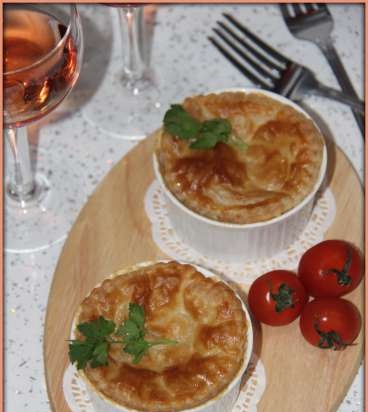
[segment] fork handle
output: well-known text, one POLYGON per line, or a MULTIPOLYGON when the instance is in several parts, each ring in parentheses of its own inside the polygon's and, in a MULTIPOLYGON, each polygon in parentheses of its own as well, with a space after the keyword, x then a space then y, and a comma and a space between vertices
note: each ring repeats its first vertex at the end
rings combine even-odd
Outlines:
MULTIPOLYGON (((325 55, 343 91, 351 96, 358 97, 349 77, 341 60, 336 50, 331 41, 323 43, 318 44, 325 55)), ((361 131, 364 137, 364 118, 361 114, 354 111, 354 116, 361 131)))
POLYGON ((364 102, 363 102, 357 98, 321 84, 322 83, 318 83, 314 88, 309 90, 310 93, 313 94, 329 98, 340 102, 350 106, 354 110, 359 112, 363 114, 364 112, 364 102))

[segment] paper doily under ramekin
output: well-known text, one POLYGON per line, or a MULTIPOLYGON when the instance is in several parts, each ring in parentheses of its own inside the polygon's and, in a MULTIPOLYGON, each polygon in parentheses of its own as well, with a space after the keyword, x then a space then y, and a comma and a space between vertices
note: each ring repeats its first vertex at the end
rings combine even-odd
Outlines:
POLYGON ((235 281, 245 284, 250 284, 261 274, 276 268, 295 270, 302 253, 315 244, 323 240, 324 234, 333 222, 336 212, 336 205, 332 191, 328 188, 321 189, 316 196, 316 202, 309 222, 302 234, 289 248, 267 259, 260 259, 256 262, 246 261, 235 264, 230 264, 220 260, 208 259, 186 244, 178 237, 169 220, 165 196, 157 180, 154 180, 146 192, 145 201, 145 209, 152 225, 152 236, 154 241, 163 252, 173 259, 194 263, 218 272, 235 281))
MULTIPOLYGON (((265 371, 261 360, 253 354, 251 360, 242 380, 241 388, 238 399, 231 412, 256 412, 258 403, 262 396, 265 389, 266 383, 265 371)), ((63 381, 63 390, 65 399, 72 412, 99 412, 93 406, 88 394, 85 384, 78 374, 77 370, 73 365, 69 365, 64 374, 63 381)))

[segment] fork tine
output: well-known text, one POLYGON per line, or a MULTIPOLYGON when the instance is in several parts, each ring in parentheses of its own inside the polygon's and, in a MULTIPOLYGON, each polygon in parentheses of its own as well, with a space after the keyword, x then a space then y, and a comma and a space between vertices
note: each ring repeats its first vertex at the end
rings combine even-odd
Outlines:
POLYGON ((252 67, 259 73, 266 77, 276 79, 279 77, 276 77, 266 70, 260 65, 254 61, 252 57, 248 55, 235 44, 229 40, 230 39, 219 30, 215 28, 213 29, 220 38, 226 43, 239 55, 252 67))
POLYGON ((329 11, 327 5, 323 3, 317 3, 316 5, 318 10, 324 11, 329 13, 329 11))
POLYGON ((252 33, 247 29, 240 23, 230 15, 226 13, 223 13, 224 17, 226 18, 232 23, 244 34, 249 38, 259 47, 264 50, 264 52, 269 54, 270 55, 276 60, 285 65, 289 64, 289 60, 278 52, 269 46, 252 33))
POLYGON ((305 3, 305 6, 308 13, 314 12, 315 10, 312 3, 305 3))
POLYGON ((297 17, 303 14, 303 12, 301 8, 300 4, 294 3, 292 5, 295 15, 295 17, 297 17))
POLYGON ((284 20, 287 20, 292 17, 289 12, 288 7, 288 5, 286 4, 281 4, 280 7, 284 20))
POLYGON ((211 42, 229 61, 243 74, 247 77, 255 84, 265 89, 270 89, 270 85, 263 81, 263 80, 256 76, 251 72, 244 66, 231 54, 215 39, 212 37, 208 37, 208 38, 211 42))
POLYGON ((249 44, 242 38, 238 35, 224 23, 220 21, 216 22, 221 26, 221 28, 227 32, 227 33, 237 41, 249 52, 258 59, 258 61, 262 62, 263 63, 267 66, 273 69, 278 70, 283 69, 286 67, 275 64, 271 59, 266 58, 263 54, 259 53, 256 49, 249 44))

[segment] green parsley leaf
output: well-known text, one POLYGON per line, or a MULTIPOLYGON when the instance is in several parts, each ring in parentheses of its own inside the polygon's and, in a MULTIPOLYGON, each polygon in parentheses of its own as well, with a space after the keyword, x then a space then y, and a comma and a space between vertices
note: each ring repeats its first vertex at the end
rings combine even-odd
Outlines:
POLYGON ((134 341, 143 337, 144 335, 144 330, 133 321, 131 317, 125 321, 123 325, 120 326, 117 330, 116 334, 119 336, 123 337, 125 343, 126 342, 134 341))
POLYGON ((135 303, 130 303, 129 306, 129 317, 140 329, 144 329, 145 316, 144 309, 143 307, 135 303))
POLYGON ((229 139, 229 136, 231 132, 231 125, 229 121, 225 119, 215 119, 203 122, 199 134, 197 138, 190 146, 190 148, 199 149, 209 149, 215 147, 217 143, 222 142, 226 143, 229 139))
POLYGON ((185 111, 181 105, 171 105, 171 108, 165 113, 164 120, 164 126, 165 130, 174 135, 182 139, 187 140, 192 138, 197 135, 201 127, 201 123, 195 119, 188 113, 185 111))
POLYGON ((106 366, 108 363, 108 357, 109 343, 106 341, 102 341, 104 342, 101 342, 94 348, 90 363, 92 368, 98 367, 101 366, 106 366))
POLYGON ((211 135, 215 135, 218 141, 227 142, 229 138, 231 131, 231 126, 230 122, 226 119, 214 119, 203 122, 200 132, 200 136, 205 137, 211 135))
POLYGON ((123 349, 127 354, 133 355, 133 363, 135 364, 139 363, 141 359, 145 354, 151 345, 146 341, 142 338, 141 339, 134 341, 136 342, 131 342, 125 345, 123 349))
POLYGON ((69 345, 69 356, 71 363, 76 363, 77 369, 84 369, 87 365, 92 356, 94 349, 93 343, 84 341, 73 341, 69 345))
POLYGON ((69 355, 71 362, 77 364, 77 369, 84 369, 88 364, 93 368, 107 364, 108 358, 109 343, 107 339, 115 330, 116 326, 114 322, 106 319, 101 316, 97 319, 89 322, 80 323, 77 327, 78 330, 86 339, 82 341, 78 340, 73 340, 69 346, 69 355))
POLYGON ((214 147, 218 142, 218 141, 215 136, 205 136, 207 137, 199 138, 192 143, 191 143, 189 147, 192 149, 209 149, 214 147))
POLYGON ((114 322, 105 319, 105 318, 101 316, 96 320, 79 324, 76 328, 87 338, 92 338, 90 339, 100 340, 114 332, 116 326, 114 322))

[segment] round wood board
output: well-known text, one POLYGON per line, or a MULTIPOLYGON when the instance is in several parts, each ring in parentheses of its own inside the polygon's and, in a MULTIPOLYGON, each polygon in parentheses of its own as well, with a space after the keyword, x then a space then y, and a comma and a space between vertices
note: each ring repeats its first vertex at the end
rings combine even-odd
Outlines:
MULTIPOLYGON (((49 298, 45 328, 44 349, 45 371, 48 391, 52 407, 57 412, 69 412, 63 393, 62 385, 63 375, 68 363, 68 345, 66 341, 69 337, 73 314, 82 300, 96 284, 109 274, 137 262, 167 257, 151 239, 151 224, 144 210, 144 195, 154 178, 151 159, 154 145, 154 135, 139 144, 114 167, 98 187, 82 210, 65 243, 55 272, 49 298)), ((355 344, 342 352, 324 351, 313 347, 304 341, 300 333, 297 320, 288 326, 276 328, 256 325, 254 351, 261 358, 265 368, 267 385, 257 411, 290 412, 329 412, 337 409, 348 390, 358 369, 362 354, 363 344, 362 331, 355 344)), ((336 200, 336 218, 324 237, 347 239, 362 249, 363 237, 363 192, 359 180, 347 159, 333 144, 328 144, 329 163, 327 180, 336 200)), ((356 303, 363 314, 363 285, 346 297, 356 303)))

